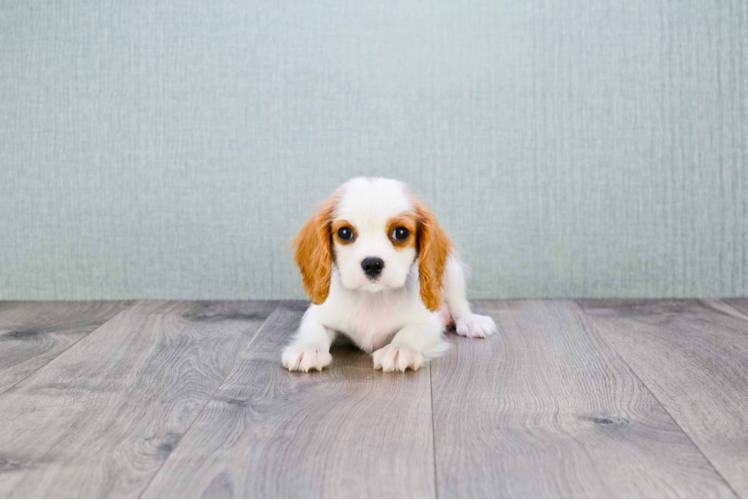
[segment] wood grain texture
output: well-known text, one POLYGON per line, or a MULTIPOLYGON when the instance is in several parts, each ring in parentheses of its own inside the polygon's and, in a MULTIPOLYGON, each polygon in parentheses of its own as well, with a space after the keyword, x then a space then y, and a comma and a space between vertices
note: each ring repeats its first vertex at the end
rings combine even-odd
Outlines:
POLYGON ((740 312, 748 318, 748 299, 723 299, 723 302, 727 304, 740 312))
POLYGON ((718 300, 696 301, 582 301, 581 305, 606 338, 615 348, 737 493, 748 498, 748 318, 733 307, 742 307, 741 303, 726 304, 718 300))
POLYGON ((480 303, 476 310, 495 317, 501 333, 485 341, 452 337, 453 348, 445 357, 432 363, 437 490, 440 497, 731 497, 732 492, 699 451, 610 346, 591 328, 579 307, 572 302, 524 301, 480 303))
POLYGON ((0 395, 11 387, 41 367, 130 305, 130 302, 0 302, 0 395))
POLYGON ((305 306, 290 304, 276 310, 245 354, 144 493, 147 497, 434 497, 434 482, 429 367, 416 372, 384 373, 373 369, 370 356, 353 349, 335 349, 331 368, 319 373, 289 373, 280 365, 281 351, 300 321, 305 306))
POLYGON ((0 464, 0 497, 134 497, 140 494, 230 370, 274 306, 270 303, 223 302, 219 303, 195 303, 146 302, 133 305, 0 397, 0 464))

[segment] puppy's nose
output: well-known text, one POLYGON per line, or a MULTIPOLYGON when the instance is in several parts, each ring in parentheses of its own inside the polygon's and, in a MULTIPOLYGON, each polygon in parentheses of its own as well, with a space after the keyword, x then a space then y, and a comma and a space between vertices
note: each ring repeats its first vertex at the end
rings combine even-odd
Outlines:
POLYGON ((384 262, 381 258, 375 257, 367 257, 361 262, 361 266, 365 274, 371 278, 376 278, 382 271, 384 267, 384 262))

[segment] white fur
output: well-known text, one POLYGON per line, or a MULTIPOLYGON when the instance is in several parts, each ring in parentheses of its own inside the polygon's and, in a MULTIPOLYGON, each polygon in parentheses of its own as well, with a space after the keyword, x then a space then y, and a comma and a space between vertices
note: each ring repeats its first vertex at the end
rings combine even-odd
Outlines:
MULTIPOLYGON (((282 354, 283 365, 290 370, 320 370, 331 364, 330 346, 339 334, 345 335, 362 350, 373 354, 374 368, 386 371, 418 369, 428 360, 447 350, 448 345, 443 336, 445 325, 440 312, 430 312, 421 300, 418 276, 418 262, 415 248, 395 249, 386 232, 386 221, 414 209, 406 186, 398 181, 379 178, 356 178, 343 185, 333 218, 346 220, 356 228, 357 236, 354 242, 347 245, 334 244, 335 262, 328 296, 324 303, 310 306, 291 345, 282 354), (360 262, 367 257, 379 257, 386 263, 382 273, 374 282, 363 273, 360 262)), ((457 257, 451 256, 446 267, 444 279, 444 300, 449 316, 453 318, 458 334, 469 337, 486 337, 497 330, 491 317, 473 314, 466 299, 464 269, 457 257)))

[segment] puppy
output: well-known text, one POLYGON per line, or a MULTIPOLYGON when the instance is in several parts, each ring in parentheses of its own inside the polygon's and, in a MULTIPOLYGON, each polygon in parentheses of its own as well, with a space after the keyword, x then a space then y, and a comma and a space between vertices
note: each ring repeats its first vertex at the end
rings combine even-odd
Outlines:
POLYGON ((364 351, 373 354, 374 368, 389 371, 417 370, 428 360, 445 351, 448 345, 443 336, 444 328, 454 322, 458 334, 468 337, 485 337, 497 331, 492 318, 472 313, 466 298, 464 272, 451 241, 430 210, 419 201, 403 183, 389 178, 354 178, 336 190, 328 200, 320 204, 317 212, 304 226, 293 242, 295 262, 301 270, 303 286, 313 303, 306 312, 291 345, 284 350, 282 364, 291 371, 321 370, 332 363, 330 347, 337 335, 343 334, 364 351))

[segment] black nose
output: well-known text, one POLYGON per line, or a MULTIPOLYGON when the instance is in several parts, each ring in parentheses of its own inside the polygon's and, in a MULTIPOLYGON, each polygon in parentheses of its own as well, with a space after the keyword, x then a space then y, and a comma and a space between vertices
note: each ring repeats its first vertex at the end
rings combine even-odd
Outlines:
POLYGON ((382 271, 385 265, 383 260, 377 257, 367 257, 361 262, 361 266, 365 274, 371 278, 376 278, 382 271))

